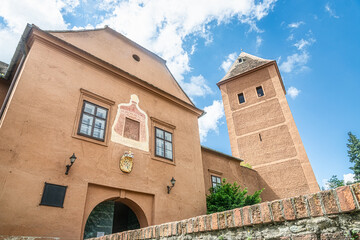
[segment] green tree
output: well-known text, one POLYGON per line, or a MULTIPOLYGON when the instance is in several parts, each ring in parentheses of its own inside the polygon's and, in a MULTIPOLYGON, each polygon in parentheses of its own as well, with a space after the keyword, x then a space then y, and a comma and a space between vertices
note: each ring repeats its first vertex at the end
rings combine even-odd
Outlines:
POLYGON ((223 179, 223 182, 215 188, 212 187, 209 189, 210 193, 206 198, 207 206, 207 212, 208 214, 216 212, 219 212, 254 204, 260 203, 261 201, 260 195, 264 189, 258 190, 252 195, 247 195, 248 191, 245 187, 242 191, 240 187, 236 182, 232 184, 226 182, 226 179, 223 179))
POLYGON ((360 141, 355 135, 350 132, 348 134, 349 137, 347 146, 348 148, 348 154, 351 163, 355 163, 353 167, 350 167, 351 170, 353 170, 355 177, 354 176, 355 181, 360 181, 360 141))
POLYGON ((344 186, 344 181, 338 179, 337 176, 338 175, 333 175, 328 182, 328 187, 331 189, 338 188, 336 187, 344 186))

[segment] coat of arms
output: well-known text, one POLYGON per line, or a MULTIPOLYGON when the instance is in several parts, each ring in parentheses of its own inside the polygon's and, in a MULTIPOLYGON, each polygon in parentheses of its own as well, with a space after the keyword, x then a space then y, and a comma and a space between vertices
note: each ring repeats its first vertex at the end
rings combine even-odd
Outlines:
POLYGON ((126 151, 122 157, 121 157, 119 166, 122 172, 129 173, 132 171, 133 163, 133 153, 130 151, 126 151))

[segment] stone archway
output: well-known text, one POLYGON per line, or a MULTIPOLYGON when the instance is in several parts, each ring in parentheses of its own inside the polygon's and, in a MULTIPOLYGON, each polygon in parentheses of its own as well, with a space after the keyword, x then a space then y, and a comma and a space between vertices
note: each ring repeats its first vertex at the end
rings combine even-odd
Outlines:
POLYGON ((129 206, 125 204, 120 201, 110 200, 102 202, 95 207, 90 214, 87 220, 84 231, 84 239, 96 237, 124 231, 136 229, 140 228, 140 224, 137 216, 133 210, 129 206))
POLYGON ((124 218, 130 217, 130 225, 135 214, 140 229, 153 224, 153 217, 154 195, 150 193, 138 192, 123 189, 119 189, 95 184, 89 184, 87 194, 83 218, 81 238, 87 238, 86 234, 86 225, 91 214, 99 204, 104 204, 103 208, 108 209, 106 215, 108 215, 108 227, 106 232, 99 229, 98 233, 104 232, 104 234, 112 233, 113 231, 117 232, 122 231, 123 227, 119 226, 115 219, 115 229, 110 223, 114 224, 114 215, 122 216, 123 219, 121 224, 125 224, 124 218), (120 212, 116 210, 120 208, 120 212))

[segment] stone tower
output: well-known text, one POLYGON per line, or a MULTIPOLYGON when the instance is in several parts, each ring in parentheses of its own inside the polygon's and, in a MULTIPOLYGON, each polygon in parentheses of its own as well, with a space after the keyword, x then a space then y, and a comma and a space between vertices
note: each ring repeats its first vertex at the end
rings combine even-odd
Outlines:
POLYGON ((277 66, 276 61, 264 59, 242 52, 222 80, 216 83, 221 90, 230 139, 232 154, 250 163, 259 174, 264 182, 277 198, 282 198, 319 191, 318 185, 298 131, 285 96, 286 91, 277 66))

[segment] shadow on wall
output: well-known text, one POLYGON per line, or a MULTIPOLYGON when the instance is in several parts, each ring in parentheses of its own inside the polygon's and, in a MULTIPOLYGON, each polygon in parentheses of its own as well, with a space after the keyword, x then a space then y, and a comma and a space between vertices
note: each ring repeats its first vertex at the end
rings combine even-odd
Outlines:
POLYGON ((266 182, 259 174, 258 176, 258 180, 260 189, 264 188, 264 190, 261 195, 262 202, 271 201, 278 199, 279 199, 279 197, 271 188, 266 182))

